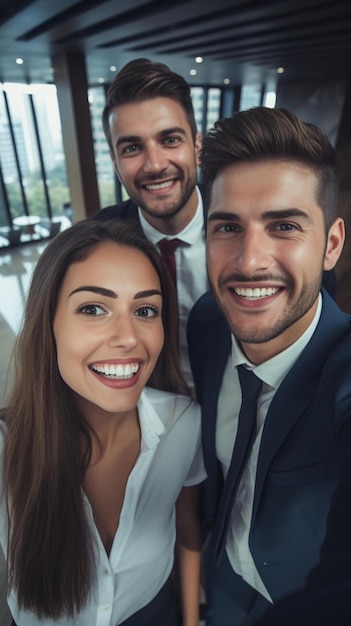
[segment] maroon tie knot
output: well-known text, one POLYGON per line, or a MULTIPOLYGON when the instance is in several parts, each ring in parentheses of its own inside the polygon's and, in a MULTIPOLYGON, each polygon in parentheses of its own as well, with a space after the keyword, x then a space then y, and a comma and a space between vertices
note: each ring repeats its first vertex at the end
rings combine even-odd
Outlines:
POLYGON ((176 265, 175 260, 174 253, 177 247, 181 244, 181 240, 175 238, 173 239, 162 239, 158 244, 160 251, 161 255, 163 258, 168 268, 172 278, 176 285, 176 265))
POLYGON ((180 240, 176 238, 172 239, 162 239, 159 243, 159 248, 162 255, 163 256, 173 256, 176 249, 181 243, 181 240, 180 240))

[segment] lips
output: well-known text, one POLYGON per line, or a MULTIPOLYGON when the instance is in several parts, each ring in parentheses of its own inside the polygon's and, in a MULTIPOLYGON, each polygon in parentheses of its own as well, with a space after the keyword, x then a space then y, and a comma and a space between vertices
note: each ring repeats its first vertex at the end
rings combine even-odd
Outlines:
POLYGON ((133 378, 138 371, 141 363, 135 362, 137 363, 119 364, 92 364, 90 367, 95 373, 111 380, 125 380, 133 378))
POLYGON ((247 298, 251 300, 259 299, 275 295, 279 291, 279 287, 265 287, 261 288, 257 287, 252 288, 236 287, 234 291, 236 295, 247 298))
POLYGON ((145 188, 150 191, 157 191, 167 189, 173 185, 174 184, 174 180, 167 180, 169 181, 165 181, 158 183, 151 183, 144 185, 145 188))

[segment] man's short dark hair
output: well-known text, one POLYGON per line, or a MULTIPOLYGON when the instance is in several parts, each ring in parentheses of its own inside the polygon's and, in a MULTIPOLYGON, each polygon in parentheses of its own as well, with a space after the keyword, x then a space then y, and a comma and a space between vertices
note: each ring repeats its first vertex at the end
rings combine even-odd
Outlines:
POLYGON ((175 100, 185 111, 194 142, 197 133, 197 129, 189 85, 182 76, 172 71, 167 65, 160 63, 155 63, 147 59, 141 58, 128 62, 114 78, 107 91, 106 102, 102 117, 104 132, 112 153, 113 149, 109 125, 109 117, 111 112, 115 107, 133 102, 138 102, 159 97, 166 97, 175 100))
POLYGON ((317 175, 319 182, 316 192, 316 199, 324 214, 325 225, 327 232, 335 220, 337 208, 338 188, 336 158, 336 154, 326 134, 314 124, 302 122, 295 113, 287 109, 273 109, 261 106, 235 113, 231 118, 225 118, 217 121, 204 138, 200 160, 207 192, 207 198, 209 198, 213 182, 220 171, 228 165, 243 162, 259 162, 268 160, 297 162, 313 170, 317 175))

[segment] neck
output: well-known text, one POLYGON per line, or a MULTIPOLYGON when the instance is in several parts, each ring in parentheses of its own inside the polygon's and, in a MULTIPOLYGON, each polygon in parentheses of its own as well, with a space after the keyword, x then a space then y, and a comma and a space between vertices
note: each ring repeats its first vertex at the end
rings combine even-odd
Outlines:
POLYGON ((157 230, 162 233, 169 236, 174 236, 180 233, 191 221, 195 216, 198 204, 198 200, 196 188, 194 188, 193 192, 185 205, 184 204, 178 212, 170 216, 162 216, 158 217, 152 216, 141 210, 146 221, 157 230))
POLYGON ((92 461, 95 462, 111 450, 117 446, 119 447, 123 446, 124 442, 136 437, 140 440, 140 427, 137 409, 136 407, 130 411, 123 413, 108 413, 104 412, 85 415, 86 420, 96 436, 92 438, 92 461))

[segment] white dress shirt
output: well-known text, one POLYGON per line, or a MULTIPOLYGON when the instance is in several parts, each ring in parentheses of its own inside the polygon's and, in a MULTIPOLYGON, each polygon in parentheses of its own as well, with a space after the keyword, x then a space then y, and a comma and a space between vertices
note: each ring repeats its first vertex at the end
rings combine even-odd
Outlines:
POLYGON ((234 336, 232 336, 232 350, 225 371, 221 387, 218 404, 218 414, 216 426, 216 449, 217 457, 221 463, 224 477, 226 477, 230 465, 238 424, 238 420, 241 404, 241 390, 237 370, 238 365, 244 364, 250 369, 263 381, 262 390, 258 398, 257 411, 257 430, 255 439, 248 462, 242 476, 232 511, 226 544, 226 551, 233 570, 268 600, 273 602, 257 570, 249 548, 249 537, 254 497, 254 492, 259 450, 266 416, 273 397, 282 382, 311 338, 319 321, 322 305, 322 299, 320 294, 317 310, 313 320, 309 327, 299 339, 285 350, 262 364, 256 366, 249 362, 241 350, 234 336))
MULTIPOLYGON (((206 478, 203 464, 200 439, 200 413, 198 405, 185 397, 145 387, 138 404, 139 418, 141 429, 141 451, 127 482, 119 525, 108 557, 95 525, 92 511, 88 498, 84 496, 86 512, 95 541, 96 561, 96 578, 86 608, 72 620, 65 618, 56 621, 48 620, 40 621, 40 626, 116 626, 150 602, 155 596, 169 577, 173 564, 175 536, 175 503, 182 487, 200 483, 206 478)), ((8 603, 17 626, 38 626, 39 619, 29 611, 18 610, 15 592, 10 592, 8 603)), ((7 540, 5 518, 5 504, 3 496, 0 501, 0 539, 5 555, 7 540)), ((0 455, 3 445, 3 434, 0 428, 0 455)))
POLYGON ((175 251, 176 274, 177 280, 177 290, 179 317, 179 339, 181 366, 186 381, 193 390, 193 380, 188 356, 187 335, 187 324, 189 314, 194 304, 209 288, 206 264, 205 228, 204 223, 202 196, 197 187, 198 204, 196 212, 192 220, 182 231, 171 237, 166 236, 148 223, 143 216, 140 208, 138 209, 140 222, 146 237, 153 243, 157 245, 160 240, 165 238, 170 239, 178 238, 182 242, 175 251))

